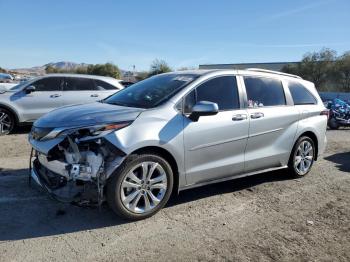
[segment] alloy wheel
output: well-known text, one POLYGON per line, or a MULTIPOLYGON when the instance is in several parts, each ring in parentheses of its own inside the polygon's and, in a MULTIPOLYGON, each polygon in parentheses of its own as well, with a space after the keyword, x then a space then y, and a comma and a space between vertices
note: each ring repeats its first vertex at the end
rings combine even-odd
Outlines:
POLYGON ((13 125, 11 116, 5 112, 4 111, 0 111, 0 135, 6 134, 10 132, 12 128, 13 125))
POLYGON ((122 183, 120 192, 123 205, 130 211, 136 213, 140 214, 148 212, 153 209, 161 202, 165 195, 167 190, 167 176, 165 171, 159 163, 151 161, 146 161, 148 162, 143 162, 137 165, 130 170, 124 178, 122 183))
POLYGON ((305 175, 309 170, 313 162, 314 154, 314 152, 312 144, 308 141, 303 140, 299 145, 294 158, 294 167, 296 171, 297 171, 299 175, 305 175))

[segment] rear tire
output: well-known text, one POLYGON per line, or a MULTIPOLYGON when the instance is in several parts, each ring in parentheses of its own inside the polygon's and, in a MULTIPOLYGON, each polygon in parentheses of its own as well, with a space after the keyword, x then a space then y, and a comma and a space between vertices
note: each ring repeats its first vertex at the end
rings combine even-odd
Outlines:
POLYGON ((314 142, 310 137, 306 136, 303 136, 298 139, 293 148, 291 156, 288 165, 290 173, 293 177, 298 178, 303 177, 309 173, 311 169, 314 162, 316 150, 315 151, 315 146, 314 142))
POLYGON ((339 129, 339 124, 338 124, 336 119, 333 117, 331 118, 330 118, 328 122, 328 127, 329 125, 330 129, 335 130, 339 129))
POLYGON ((13 114, 9 111, 3 108, 0 108, 0 136, 10 134, 8 133, 12 132, 15 126, 15 118, 13 114))
POLYGON ((145 153, 141 155, 130 155, 115 172, 109 180, 107 186, 107 202, 114 212, 121 217, 130 220, 137 220, 144 219, 153 215, 159 211, 168 201, 172 192, 173 186, 173 172, 170 165, 165 159, 158 155, 145 153))

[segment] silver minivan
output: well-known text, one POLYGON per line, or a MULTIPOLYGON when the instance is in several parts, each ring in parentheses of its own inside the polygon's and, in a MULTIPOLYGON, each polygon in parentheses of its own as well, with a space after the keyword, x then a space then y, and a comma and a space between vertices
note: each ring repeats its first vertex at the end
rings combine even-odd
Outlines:
POLYGON ((83 205, 99 205, 106 201, 117 214, 125 218, 134 220, 149 217, 161 209, 167 202, 172 192, 274 170, 284 169, 295 177, 303 177, 309 172, 314 162, 325 149, 327 118, 328 114, 313 84, 297 76, 258 69, 242 70, 205 70, 176 72, 158 75, 135 84, 97 103, 66 107, 53 111, 36 121, 29 136, 29 140, 33 148, 32 155, 31 177, 43 188, 56 199, 83 205))
POLYGON ((4 88, 0 89, 0 135, 5 135, 11 132, 15 126, 20 125, 30 124, 43 115, 51 111, 60 107, 75 104, 82 104, 94 102, 105 98, 113 94, 123 88, 119 80, 111 77, 89 75, 69 74, 48 74, 50 75, 41 76, 19 84, 13 87, 8 90, 4 88))

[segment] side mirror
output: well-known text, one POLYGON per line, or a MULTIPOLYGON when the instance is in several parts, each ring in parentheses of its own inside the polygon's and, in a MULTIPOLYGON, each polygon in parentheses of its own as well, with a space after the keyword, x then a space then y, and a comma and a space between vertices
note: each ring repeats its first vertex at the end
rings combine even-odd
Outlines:
POLYGON ((26 94, 29 94, 35 91, 35 86, 31 86, 33 85, 26 87, 25 90, 26 94))
POLYGON ((218 113, 219 109, 217 104, 212 102, 204 101, 199 101, 193 106, 192 111, 192 112, 189 117, 192 121, 197 122, 200 116, 206 116, 215 115, 218 113))

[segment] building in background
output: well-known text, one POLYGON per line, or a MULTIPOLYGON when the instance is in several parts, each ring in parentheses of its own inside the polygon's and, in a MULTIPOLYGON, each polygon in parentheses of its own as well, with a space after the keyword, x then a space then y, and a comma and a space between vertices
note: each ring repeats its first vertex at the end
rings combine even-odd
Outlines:
MULTIPOLYGON (((296 65, 300 63, 298 62, 271 62, 269 63, 248 63, 226 64, 207 64, 199 65, 199 69, 238 69, 257 68, 276 71, 282 71, 282 68, 287 65, 296 65)), ((332 100, 336 98, 342 99, 346 101, 350 101, 350 93, 338 92, 319 92, 322 99, 322 100, 326 101, 328 100, 332 100)), ((326 83, 331 87, 335 85, 331 79, 330 81, 326 83)))
POLYGON ((295 65, 299 63, 300 62, 272 62, 268 63, 248 63, 228 64, 209 64, 199 65, 199 69, 238 69, 257 68, 270 70, 277 71, 281 71, 284 66, 289 65, 295 65))

